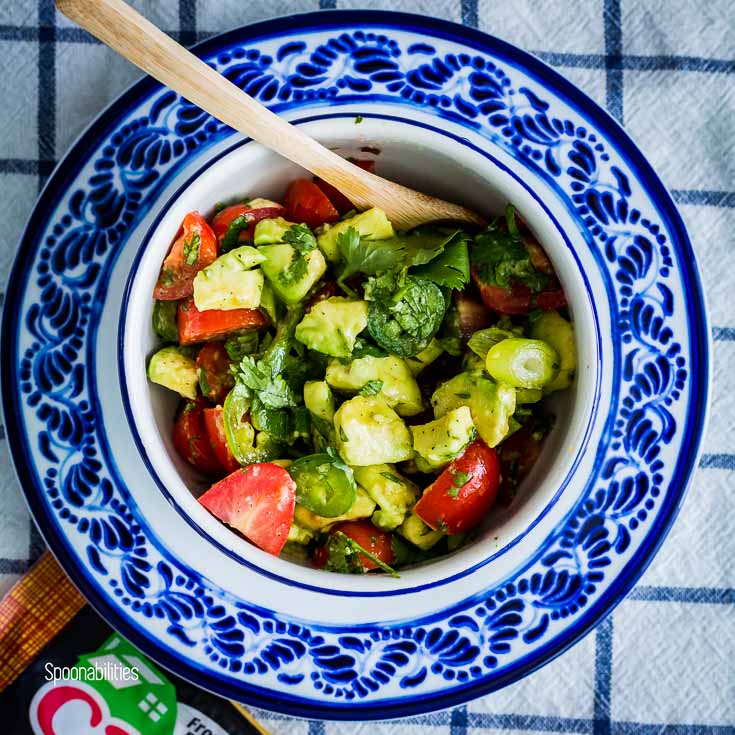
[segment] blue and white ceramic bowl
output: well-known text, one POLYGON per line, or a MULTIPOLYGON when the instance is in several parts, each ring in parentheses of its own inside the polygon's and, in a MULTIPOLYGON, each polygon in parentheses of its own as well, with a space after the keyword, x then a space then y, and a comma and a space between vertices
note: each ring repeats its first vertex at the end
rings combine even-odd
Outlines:
POLYGON ((147 79, 136 85, 100 116, 61 163, 42 195, 26 231, 9 285, 2 331, 4 407, 9 442, 28 503, 47 541, 72 579, 107 620, 153 659, 192 681, 230 698, 302 716, 342 719, 386 718, 453 705, 506 685, 542 665, 581 637, 624 596, 649 562, 672 523, 697 460, 708 395, 708 332, 699 276, 686 232, 671 199, 646 161, 619 127, 589 99, 538 60, 495 38, 452 24, 409 15, 363 12, 311 13, 243 28, 207 41, 198 52, 230 79, 326 144, 348 151, 365 146, 380 148, 379 173, 490 213, 514 202, 549 253, 570 299, 581 362, 576 387, 555 406, 559 419, 540 461, 511 510, 494 515, 480 540, 450 557, 403 573, 400 579, 330 575, 269 556, 226 530, 196 503, 189 489, 198 482, 169 447, 171 399, 147 384, 143 367, 154 342, 150 326, 150 294, 163 255, 185 212, 239 194, 277 195, 298 170, 147 79))

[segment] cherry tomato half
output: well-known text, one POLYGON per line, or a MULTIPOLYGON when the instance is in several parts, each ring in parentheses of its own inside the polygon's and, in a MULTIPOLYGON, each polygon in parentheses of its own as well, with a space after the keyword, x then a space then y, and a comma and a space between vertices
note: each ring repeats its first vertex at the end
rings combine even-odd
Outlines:
POLYGON ((306 224, 309 228, 314 229, 326 222, 333 222, 339 218, 339 214, 329 199, 318 186, 308 179, 297 179, 289 185, 284 198, 284 203, 286 210, 286 218, 293 222, 306 224))
POLYGON ((425 491, 422 497, 414 507, 414 511, 430 528, 452 534, 468 530, 479 524, 494 503, 500 481, 500 465, 497 453, 479 439, 468 446, 462 454, 455 459, 425 491))
POLYGON ((281 551, 287 540, 294 513, 295 501, 295 484, 286 470, 274 464, 262 463, 240 468, 214 485, 199 498, 199 502, 220 520, 237 530, 257 546, 267 552, 277 556, 281 551))
POLYGON ((223 401, 234 384, 234 378, 229 369, 232 362, 229 357, 222 342, 211 342, 201 348, 196 359, 196 366, 200 387, 203 395, 216 404, 223 401))
POLYGON ((223 414, 223 408, 219 406, 212 408, 204 408, 203 413, 204 423, 208 438, 213 451, 217 459, 227 473, 233 472, 241 466, 235 458, 229 448, 226 438, 223 414))
POLYGON ((233 220, 243 215, 249 224, 248 228, 241 231, 238 238, 241 241, 252 241, 255 227, 258 221, 264 219, 275 218, 283 215, 284 211, 282 206, 252 208, 245 204, 237 204, 223 209, 215 215, 212 221, 212 228, 218 244, 222 240, 233 220))
POLYGON ((217 340, 232 332, 256 330, 268 324, 268 317, 259 309, 207 310, 201 311, 196 308, 194 300, 190 298, 179 304, 177 319, 180 345, 187 345, 201 342, 217 340))
POLYGON ((175 421, 172 438, 175 447, 180 456, 203 473, 210 476, 222 475, 223 469, 212 448, 204 423, 203 404, 201 400, 196 402, 187 402, 175 421))
MULTIPOLYGON (((391 542, 391 534, 377 528, 367 518, 351 521, 343 521, 333 526, 330 530, 330 534, 343 533, 384 563, 390 565, 394 562, 395 558, 391 542)), ((313 560, 315 565, 322 568, 328 564, 328 551, 326 545, 316 549, 313 560)), ((379 568, 375 561, 360 553, 359 557, 364 573, 379 568)))
POLYGON ((154 298, 163 301, 178 300, 192 295, 194 278, 198 272, 213 262, 217 256, 217 242, 211 228, 200 214, 195 211, 186 215, 182 224, 183 233, 175 241, 163 263, 154 292, 154 298))

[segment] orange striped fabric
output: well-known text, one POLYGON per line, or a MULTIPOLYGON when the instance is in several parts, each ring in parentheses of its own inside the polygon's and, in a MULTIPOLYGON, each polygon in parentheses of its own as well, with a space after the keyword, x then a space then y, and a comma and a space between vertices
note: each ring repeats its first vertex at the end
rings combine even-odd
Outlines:
POLYGON ((10 685, 39 653, 87 603, 72 584, 49 552, 45 552, 27 573, 13 586, 0 603, 0 692, 10 685))

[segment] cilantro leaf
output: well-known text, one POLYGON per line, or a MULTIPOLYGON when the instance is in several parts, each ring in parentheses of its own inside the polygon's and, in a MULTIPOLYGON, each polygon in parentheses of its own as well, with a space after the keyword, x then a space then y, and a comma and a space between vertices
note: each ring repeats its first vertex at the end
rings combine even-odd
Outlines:
POLYGON ((337 235, 336 243, 345 265, 338 279, 340 285, 348 278, 357 273, 362 273, 369 276, 393 270, 402 264, 404 256, 404 248, 400 242, 391 240, 371 241, 363 239, 354 227, 350 227, 344 232, 337 235))
POLYGON ((278 275, 284 284, 289 284, 301 280, 306 274, 308 267, 306 255, 317 248, 317 241, 310 229, 306 225, 300 224, 295 224, 283 236, 283 241, 289 244, 293 247, 294 251, 293 257, 288 267, 278 275))
POLYGON ((458 233, 444 246, 444 252, 427 264, 416 267, 411 271, 412 275, 432 281, 438 285, 453 289, 461 290, 469 280, 469 260, 467 240, 463 233, 458 233))
POLYGON ((244 356, 256 352, 258 347, 259 335, 257 331, 253 331, 242 334, 235 334, 228 337, 225 341, 224 346, 230 359, 236 362, 240 362, 244 356))
POLYGON ((529 253, 523 243, 515 221, 515 214, 512 205, 507 205, 504 224, 497 217, 487 228, 476 236, 470 254, 470 258, 480 280, 489 285, 495 285, 507 290, 511 289, 511 279, 521 282, 534 292, 539 292, 548 284, 549 276, 536 270, 531 262, 529 253))
POLYGON ((242 244, 240 241, 240 235, 243 230, 247 230, 251 224, 249 220, 245 215, 241 215, 234 218, 230 223, 220 243, 220 253, 225 253, 238 247, 242 244))
POLYGON ((325 568, 330 571, 355 574, 361 574, 365 571, 359 555, 363 555, 374 563, 383 571, 395 578, 399 577, 398 573, 390 566, 383 562, 357 542, 342 532, 338 531, 331 534, 327 543, 328 559, 325 568))
POLYGON ((185 264, 189 266, 192 266, 196 264, 199 258, 200 240, 200 236, 199 232, 194 232, 189 240, 185 240, 183 246, 183 256, 185 264))
POLYGON ((447 491, 448 495, 453 498, 457 498, 460 490, 471 480, 473 476, 471 473, 466 473, 461 471, 454 469, 450 469, 450 474, 452 477, 452 484, 447 491))
POLYGON ((379 379, 374 379, 376 380, 371 380, 364 384, 360 390, 358 391, 358 395, 363 396, 373 396, 378 394, 382 389, 384 382, 379 379))

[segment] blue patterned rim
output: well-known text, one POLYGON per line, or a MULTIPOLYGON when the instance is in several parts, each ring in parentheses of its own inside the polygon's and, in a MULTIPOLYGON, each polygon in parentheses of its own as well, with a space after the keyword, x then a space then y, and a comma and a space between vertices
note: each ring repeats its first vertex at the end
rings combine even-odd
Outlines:
MULTIPOLYGON (((18 354, 21 327, 35 333, 42 304, 17 319, 32 274, 38 288, 46 288, 50 241, 56 244, 57 233, 45 237, 44 227, 91 151, 116 130, 125 114, 160 87, 148 79, 137 84, 106 110, 60 163, 40 197, 22 239, 20 251, 11 274, 3 320, 3 407, 12 456, 31 511, 60 563, 103 616, 135 644, 166 667, 221 695, 296 715, 343 719, 396 717, 454 705, 509 684, 553 658, 585 634, 626 594, 650 561, 674 519, 698 457, 709 389, 709 333, 700 283, 691 246, 674 203, 642 155, 610 117, 544 63, 496 38, 454 24, 398 13, 336 11, 309 14, 266 22, 210 39, 197 47, 199 55, 227 54, 242 43, 281 36, 299 28, 311 30, 387 28, 426 34, 426 43, 414 43, 405 53, 431 54, 431 37, 477 49, 550 89, 605 140, 638 186, 651 196, 655 217, 647 218, 629 204, 631 181, 616 165, 610 169, 617 183, 614 193, 588 185, 595 166, 609 155, 582 127, 544 115, 549 105, 529 90, 520 90, 535 113, 520 117, 503 113, 501 79, 506 75, 492 63, 466 54, 420 64, 398 80, 387 59, 400 48, 386 36, 381 58, 355 59, 351 74, 338 80, 352 92, 339 100, 359 101, 372 83, 393 88, 403 99, 434 106, 440 114, 468 125, 479 112, 506 134, 517 155, 547 179, 568 174, 575 208, 605 257, 616 265, 621 341, 649 338, 669 347, 665 357, 644 363, 640 373, 628 349, 622 374, 629 386, 620 413, 631 433, 610 426, 609 447, 637 452, 651 474, 617 479, 615 459, 608 459, 601 478, 607 486, 585 496, 563 527, 554 549, 539 562, 547 571, 522 575, 478 598, 416 621, 395 622, 372 631, 367 625, 340 628, 284 622, 262 609, 238 607, 237 621, 256 635, 277 632, 289 642, 250 659, 241 650, 242 630, 223 605, 213 602, 202 612, 211 644, 219 648, 202 664, 182 655, 183 626, 170 625, 170 640, 162 640, 130 620, 137 607, 120 592, 118 605, 111 603, 94 574, 103 568, 98 548, 88 546, 89 568, 83 568, 59 524, 79 521, 58 497, 56 468, 41 478, 27 433, 24 402, 49 428, 38 436, 41 454, 51 462, 51 435, 71 438, 95 417, 88 404, 78 406, 80 424, 69 427, 43 403, 43 395, 72 352, 48 355, 42 348, 18 354), (584 549, 587 571, 583 583, 602 582, 610 553, 623 554, 631 545, 631 534, 647 516, 642 508, 618 527, 618 537, 609 541, 600 526, 607 510, 644 502, 660 496, 657 511, 622 569, 593 600, 559 563, 584 549), (664 283, 675 263, 664 234, 672 241, 684 297, 678 307, 685 317, 691 348, 685 359, 676 349, 666 318, 674 312, 673 294, 664 283), (685 383, 690 390, 685 417, 678 431, 677 457, 664 493, 658 489, 658 449, 672 441, 677 428, 665 406, 680 399, 685 383), (453 74, 447 63, 476 65, 474 106, 461 99, 445 103, 445 95, 422 90, 441 88, 442 76, 453 74), (662 317, 638 301, 634 288, 656 258, 662 317), (562 133, 578 136, 563 173, 544 141, 562 133), (618 253, 606 225, 623 222, 639 232, 618 253), (550 613, 524 621, 531 599, 549 599, 562 598, 550 613), (303 695, 307 680, 287 673, 295 659, 312 662, 311 696, 303 695), (657 435, 640 406, 653 394, 663 427, 657 435), (227 670, 244 675, 271 676, 276 686, 263 686, 228 675, 227 670), (527 651, 503 667, 502 658, 522 639, 527 651), (398 694, 370 701, 371 694, 400 680, 398 694), (380 653, 377 668, 357 674, 372 648, 380 653), (407 671, 418 652, 432 664, 407 671), (558 620, 573 616, 565 627, 548 633, 558 620), (34 258, 39 247, 42 261, 34 274, 34 258), (484 659, 477 640, 490 650, 484 659)), ((327 44, 300 66, 301 90, 246 73, 235 80, 266 101, 286 92, 296 101, 323 98, 307 94, 319 87, 320 60, 336 52, 327 44)), ((204 596, 216 594, 195 571, 158 564, 170 581, 204 596)), ((66 325, 68 318, 50 285, 45 315, 66 325)), ((194 107, 180 104, 182 129, 202 124, 194 107)), ((99 161, 97 191, 105 194, 112 153, 99 161)), ((131 500, 122 489, 117 499, 118 522, 132 516, 125 504, 131 500)), ((148 184, 147 200, 135 212, 141 217, 163 184, 148 184)), ((333 41, 344 46, 352 38, 362 41, 370 31, 349 31, 333 41)), ((89 320, 91 295, 77 303, 80 323, 89 320)), ((306 46, 295 41, 282 46, 278 54, 299 53, 306 46)), ((94 383, 89 360, 78 379, 94 383)), ((173 104, 173 97, 166 93, 158 96, 158 108, 173 104)), ((82 487, 89 461, 79 469, 76 490, 82 487)), ((145 157, 150 148, 132 147, 129 155, 145 157)), ((135 589, 135 574, 127 587, 135 589)))
MULTIPOLYGON (((118 366, 124 406, 130 429, 140 454, 149 472, 160 490, 188 524, 222 552, 260 574, 290 585, 319 592, 333 593, 339 582, 330 577, 330 587, 313 586, 264 570, 220 543, 197 524, 180 506, 156 471, 140 436, 131 409, 124 364, 125 344, 124 335, 131 290, 137 274, 142 256, 147 250, 154 232, 173 204, 192 183, 221 159, 251 141, 246 139, 235 143, 207 161, 172 194, 152 223, 141 243, 132 264, 120 310, 118 338, 118 366)), ((453 575, 421 585, 386 591, 366 592, 341 589, 340 594, 346 596, 377 597, 403 595, 443 585, 468 575, 502 555, 522 540, 546 515, 567 487, 587 447, 599 400, 600 378, 598 373, 595 388, 595 398, 582 439, 565 477, 548 503, 526 529, 473 566, 453 575)), ((597 342, 596 349, 598 360, 601 350, 597 313, 589 282, 583 271, 569 239, 549 209, 530 187, 493 155, 476 147, 466 139, 423 123, 387 115, 364 112, 362 117, 396 121, 429 130, 449 138, 481 155, 523 187, 536 202, 556 228, 576 262, 589 299, 588 305, 594 314, 597 342)), ((342 117, 354 118, 353 113, 332 113, 291 121, 297 124, 342 117)))

